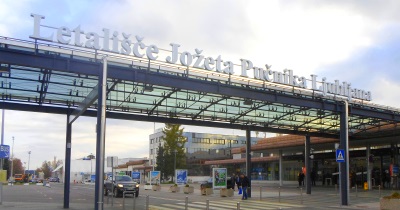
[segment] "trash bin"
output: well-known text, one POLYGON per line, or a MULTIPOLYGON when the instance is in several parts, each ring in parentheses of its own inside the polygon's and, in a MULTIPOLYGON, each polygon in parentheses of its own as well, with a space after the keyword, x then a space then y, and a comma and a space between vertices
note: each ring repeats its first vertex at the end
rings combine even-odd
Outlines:
POLYGON ((364 190, 368 190, 368 183, 366 182, 364 182, 364 190))

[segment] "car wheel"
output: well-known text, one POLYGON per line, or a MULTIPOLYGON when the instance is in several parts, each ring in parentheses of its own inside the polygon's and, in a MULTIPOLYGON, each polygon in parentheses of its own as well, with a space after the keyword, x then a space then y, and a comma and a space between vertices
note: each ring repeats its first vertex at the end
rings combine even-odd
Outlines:
POLYGON ((118 192, 117 188, 114 188, 113 195, 114 193, 114 197, 118 197, 118 192))

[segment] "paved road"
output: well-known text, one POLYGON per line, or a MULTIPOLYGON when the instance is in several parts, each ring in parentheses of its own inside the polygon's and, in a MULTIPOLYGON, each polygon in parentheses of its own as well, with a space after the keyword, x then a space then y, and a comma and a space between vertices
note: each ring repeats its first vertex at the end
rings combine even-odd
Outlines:
MULTIPOLYGON (((355 188, 350 191, 350 206, 340 206, 340 197, 335 188, 319 187, 313 187, 311 195, 301 194, 301 190, 295 186, 286 186, 280 189, 275 186, 261 187, 261 200, 260 197, 260 187, 255 185, 252 187, 252 198, 243 201, 236 191, 233 197, 220 197, 219 191, 215 190, 214 194, 207 196, 201 195, 199 186, 195 184, 195 192, 192 194, 184 194, 183 192, 173 193, 168 190, 169 186, 165 185, 161 191, 144 190, 142 185, 141 187, 140 196, 136 199, 129 195, 125 200, 125 209, 134 209, 133 205, 135 200, 135 209, 141 210, 146 208, 146 200, 148 195, 149 203, 149 209, 156 210, 185 209, 185 201, 187 196, 188 202, 188 209, 195 210, 206 209, 207 201, 209 205, 209 209, 237 209, 239 204, 241 209, 250 209, 254 210, 269 209, 362 209, 379 209, 379 198, 380 194, 378 190, 366 191, 359 190, 356 194, 355 188), (281 195, 279 200, 279 190, 281 195)), ((62 209, 63 205, 63 184, 57 183, 52 183, 50 187, 46 187, 33 185, 27 186, 16 185, 14 186, 3 186, 3 204, 0 209, 8 210, 35 209, 33 210, 62 209)), ((72 184, 70 196, 70 209, 94 209, 94 185, 72 184)), ((111 197, 105 197, 104 210, 110 210, 123 209, 124 198, 113 198, 114 205, 111 205, 111 197)), ((392 191, 381 191, 381 195, 388 195, 392 191)))

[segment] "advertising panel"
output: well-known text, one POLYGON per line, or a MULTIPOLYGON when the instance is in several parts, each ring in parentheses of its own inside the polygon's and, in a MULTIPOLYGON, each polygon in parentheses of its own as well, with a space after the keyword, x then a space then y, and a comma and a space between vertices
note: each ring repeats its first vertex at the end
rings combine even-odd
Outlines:
POLYGON ((213 189, 216 189, 227 188, 227 169, 225 168, 213 168, 213 189))
POLYGON ((136 179, 140 180, 140 172, 133 172, 131 173, 132 179, 136 179))
POLYGON ((185 169, 177 169, 175 172, 175 176, 176 178, 175 183, 178 185, 185 185, 187 182, 188 171, 185 169))
POLYGON ((96 178, 96 175, 91 175, 90 180, 93 184, 94 183, 96 178))
POLYGON ((160 171, 151 171, 150 174, 150 183, 153 184, 159 184, 160 182, 160 175, 161 175, 160 171))

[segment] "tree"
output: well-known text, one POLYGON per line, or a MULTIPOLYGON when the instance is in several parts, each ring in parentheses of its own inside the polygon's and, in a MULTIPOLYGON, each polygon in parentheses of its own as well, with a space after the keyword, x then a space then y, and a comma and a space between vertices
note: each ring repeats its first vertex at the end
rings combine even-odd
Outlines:
POLYGON ((166 171, 166 167, 167 163, 165 156, 165 151, 163 145, 162 147, 160 142, 159 144, 158 151, 157 150, 156 165, 155 170, 158 171, 159 171, 163 174, 160 175, 162 176, 161 179, 165 179, 166 177, 164 175, 166 171))
POLYGON ((164 170, 165 176, 174 176, 174 164, 176 160, 176 169, 181 169, 186 167, 186 160, 185 149, 184 151, 186 139, 183 135, 183 128, 180 128, 181 124, 172 124, 166 123, 163 130, 164 138, 163 136, 164 146, 164 152, 165 168, 164 170))
POLYGON ((13 158, 13 175, 18 174, 23 174, 24 172, 24 170, 21 160, 17 158, 13 158))
POLYGON ((52 173, 51 166, 51 162, 49 161, 44 161, 42 164, 42 165, 41 169, 44 174, 44 177, 45 179, 51 177, 52 173))

